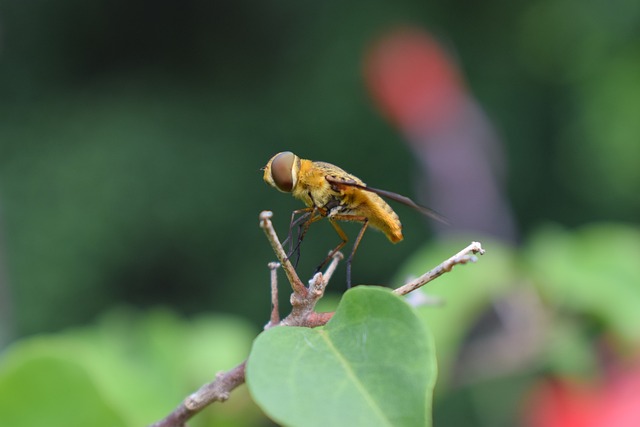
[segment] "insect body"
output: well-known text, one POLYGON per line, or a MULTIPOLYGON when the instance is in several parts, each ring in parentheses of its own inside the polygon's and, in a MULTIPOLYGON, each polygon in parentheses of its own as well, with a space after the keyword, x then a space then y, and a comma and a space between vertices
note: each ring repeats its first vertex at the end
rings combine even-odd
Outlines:
POLYGON ((357 177, 332 164, 302 159, 290 152, 281 152, 272 157, 264 168, 264 180, 270 185, 282 192, 291 193, 294 197, 303 201, 308 208, 293 212, 292 221, 293 227, 295 214, 305 212, 308 218, 304 226, 305 230, 313 222, 326 216, 342 240, 320 267, 329 260, 331 256, 345 245, 348 239, 336 221, 350 221, 359 222, 363 224, 347 262, 347 287, 351 285, 350 281, 351 261, 366 229, 369 225, 383 232, 391 242, 396 243, 403 239, 402 226, 398 216, 393 210, 380 196, 394 200, 414 208, 431 217, 443 221, 442 217, 430 209, 418 205, 408 198, 394 193, 369 187, 357 177))

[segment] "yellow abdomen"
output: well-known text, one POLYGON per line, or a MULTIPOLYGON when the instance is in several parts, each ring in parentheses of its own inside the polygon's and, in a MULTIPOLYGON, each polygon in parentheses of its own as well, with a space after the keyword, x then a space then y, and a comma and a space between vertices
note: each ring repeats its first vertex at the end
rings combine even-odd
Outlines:
POLYGON ((403 240, 402 226, 398 216, 388 204, 379 196, 375 194, 369 194, 370 197, 379 199, 376 205, 382 212, 369 218, 372 226, 382 231, 392 243, 396 243, 403 240))
POLYGON ((373 227, 383 232, 392 243, 397 243, 403 239, 402 226, 398 216, 393 210, 381 197, 376 194, 360 190, 357 194, 357 198, 361 201, 354 210, 354 215, 360 215, 365 217, 369 220, 369 224, 373 227))

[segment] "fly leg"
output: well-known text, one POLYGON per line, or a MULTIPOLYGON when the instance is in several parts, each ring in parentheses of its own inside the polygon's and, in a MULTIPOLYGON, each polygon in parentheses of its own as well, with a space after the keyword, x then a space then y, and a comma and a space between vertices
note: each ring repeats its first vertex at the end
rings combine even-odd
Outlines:
POLYGON ((329 217, 329 222, 342 240, 334 249, 330 251, 328 255, 316 269, 316 273, 320 271, 344 245, 348 242, 348 238, 342 229, 334 220, 335 216, 330 218, 329 217))
POLYGON ((365 216, 362 221, 363 225, 356 239, 351 252, 348 258, 346 263, 347 277, 347 289, 351 288, 351 270, 352 260, 363 236, 365 231, 368 226, 368 220, 365 216))
POLYGON ((289 259, 295 252, 296 256, 296 259, 294 263, 294 268, 296 268, 300 258, 300 249, 302 241, 310 225, 314 222, 320 220, 323 216, 316 206, 312 208, 307 208, 298 210, 293 212, 289 230, 289 235, 285 242, 288 240, 290 248, 289 252, 287 256, 289 259), (293 248, 293 229, 296 225, 298 228, 298 234, 296 246, 293 248), (304 213, 299 218, 294 221, 294 216, 299 213, 304 213))
POLYGON ((287 238, 282 242, 283 248, 289 242, 289 249, 287 253, 288 258, 292 255, 293 251, 293 233, 294 227, 298 226, 298 235, 300 234, 301 228, 300 223, 305 222, 312 212, 313 208, 305 208, 303 209, 295 210, 292 212, 287 238), (296 215, 301 214, 296 220, 296 215))
POLYGON ((351 268, 352 260, 366 230, 368 226, 368 221, 367 217, 361 216, 339 215, 335 215, 329 219, 331 226, 332 225, 342 240, 329 254, 328 256, 318 268, 318 272, 333 256, 337 252, 348 242, 348 238, 340 226, 334 221, 339 220, 355 222, 361 222, 363 225, 356 239, 351 252, 346 262, 347 278, 346 277, 347 285, 347 289, 351 288, 351 268))

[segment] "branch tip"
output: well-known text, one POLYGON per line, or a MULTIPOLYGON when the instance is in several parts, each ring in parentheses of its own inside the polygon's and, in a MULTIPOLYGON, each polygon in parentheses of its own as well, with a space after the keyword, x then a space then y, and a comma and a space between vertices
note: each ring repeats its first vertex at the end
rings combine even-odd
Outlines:
POLYGON ((318 272, 314 274, 314 275, 309 281, 309 286, 312 286, 317 283, 323 281, 324 277, 322 272, 318 272))
POLYGON ((279 268, 280 268, 281 264, 278 262, 269 262, 268 264, 268 268, 271 270, 275 270, 279 268))
POLYGON ((473 253, 477 253, 481 255, 485 255, 485 251, 482 247, 481 243, 476 241, 475 241, 471 243, 470 247, 473 253))
POLYGON ((265 210, 260 213, 259 217, 261 221, 265 221, 270 220, 273 216, 273 212, 271 211, 265 210))

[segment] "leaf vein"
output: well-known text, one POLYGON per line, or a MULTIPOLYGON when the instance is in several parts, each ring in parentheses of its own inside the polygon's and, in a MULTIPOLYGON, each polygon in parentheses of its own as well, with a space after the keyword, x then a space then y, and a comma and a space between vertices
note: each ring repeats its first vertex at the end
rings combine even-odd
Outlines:
POLYGON ((364 385, 350 368, 348 361, 338 349, 330 338, 328 333, 324 330, 320 330, 320 335, 326 343, 331 351, 334 353, 344 369, 347 373, 353 382, 360 391, 365 400, 371 407, 381 420, 382 420, 389 426, 393 426, 392 422, 380 408, 373 396, 368 391, 364 385))

